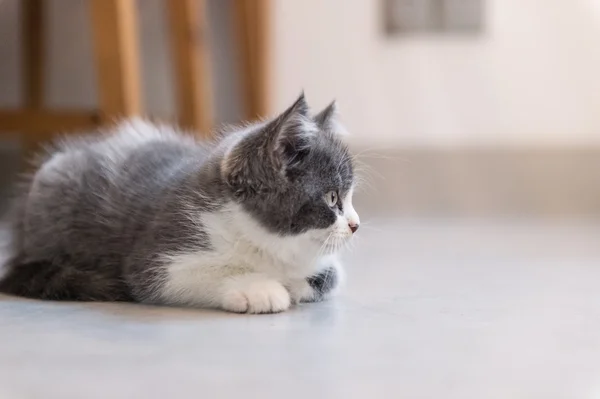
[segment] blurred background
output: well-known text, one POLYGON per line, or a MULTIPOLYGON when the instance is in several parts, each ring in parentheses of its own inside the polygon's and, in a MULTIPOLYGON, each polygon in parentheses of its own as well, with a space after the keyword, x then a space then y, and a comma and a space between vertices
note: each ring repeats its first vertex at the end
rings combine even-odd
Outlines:
MULTIPOLYGON (((98 397, 139 397, 194 396, 237 397, 252 391, 256 397, 363 397, 459 398, 596 398, 600 389, 600 293, 600 40, 600 0, 0 0, 0 209, 4 206, 17 172, 26 168, 21 160, 56 134, 95 130, 122 118, 140 115, 177 124, 206 138, 220 125, 273 115, 285 109, 303 89, 315 112, 336 98, 363 181, 354 201, 362 223, 352 252, 344 253, 349 282, 337 301, 296 306, 285 314, 254 318, 189 310, 124 305, 39 302, 2 296, 0 305, 0 397, 90 397, 90 386, 98 397)), ((8 234, 0 224, 0 242, 8 234)))
POLYGON ((600 213, 600 72, 600 2, 596 0, 245 0, 171 1, 1 0, 0 9, 0 186, 3 193, 17 169, 20 155, 58 132, 85 130, 131 115, 145 115, 206 132, 220 125, 272 114, 284 109, 303 88, 315 110, 337 98, 351 144, 363 164, 367 183, 358 200, 363 214, 430 217, 597 217, 600 213))

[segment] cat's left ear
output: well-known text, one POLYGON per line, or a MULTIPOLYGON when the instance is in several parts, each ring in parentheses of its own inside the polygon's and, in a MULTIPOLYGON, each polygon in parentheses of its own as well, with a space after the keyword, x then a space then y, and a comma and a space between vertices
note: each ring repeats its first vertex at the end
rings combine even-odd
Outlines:
POLYGON ((275 163, 278 168, 283 167, 290 167, 298 163, 305 157, 309 150, 312 139, 318 132, 318 128, 316 124, 309 116, 309 108, 305 98, 304 93, 302 93, 295 103, 280 115, 266 127, 265 132, 267 146, 275 157, 275 163))
POLYGON ((345 135, 348 133, 339 122, 338 119, 338 107, 336 101, 334 100, 324 109, 316 115, 315 115, 313 119, 320 129, 328 133, 345 135))

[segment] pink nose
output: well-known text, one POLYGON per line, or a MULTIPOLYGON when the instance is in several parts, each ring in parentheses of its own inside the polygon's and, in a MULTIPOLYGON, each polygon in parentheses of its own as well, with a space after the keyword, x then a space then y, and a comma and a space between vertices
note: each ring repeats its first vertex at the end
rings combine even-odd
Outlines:
POLYGON ((348 225, 349 227, 352 232, 353 233, 354 233, 358 230, 359 226, 359 224, 355 223, 349 223, 348 225))

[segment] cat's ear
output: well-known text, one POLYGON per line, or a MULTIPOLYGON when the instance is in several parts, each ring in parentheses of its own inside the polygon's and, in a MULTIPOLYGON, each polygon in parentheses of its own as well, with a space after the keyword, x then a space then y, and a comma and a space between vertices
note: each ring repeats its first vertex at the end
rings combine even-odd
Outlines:
POLYGON ((314 119, 317 124, 321 129, 326 130, 330 130, 332 124, 337 116, 337 105, 334 99, 325 109, 324 109, 315 116, 314 119))
POLYGON ((265 134, 266 144, 278 167, 286 167, 298 162, 306 156, 310 147, 310 143, 318 132, 318 127, 314 120, 310 118, 310 111, 303 92, 296 101, 286 110, 265 127, 265 134))
POLYGON ((347 131, 343 127, 338 121, 338 107, 336 101, 334 100, 324 109, 316 115, 314 116, 314 120, 320 129, 328 133, 346 135, 347 131))
POLYGON ((246 195, 263 189, 277 183, 276 176, 288 175, 288 171, 302 160, 308 152, 311 141, 318 131, 317 124, 309 117, 309 109, 303 92, 298 99, 287 109, 273 120, 267 123, 255 134, 248 135, 225 154, 221 166, 221 174, 238 196, 246 195))

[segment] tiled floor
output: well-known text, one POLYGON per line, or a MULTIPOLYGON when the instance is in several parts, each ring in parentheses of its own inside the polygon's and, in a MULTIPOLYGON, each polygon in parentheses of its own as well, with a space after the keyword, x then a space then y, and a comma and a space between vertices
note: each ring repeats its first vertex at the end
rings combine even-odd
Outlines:
POLYGON ((361 231, 353 252, 348 255, 348 289, 333 302, 301 306, 283 314, 258 316, 232 315, 219 312, 110 304, 52 303, 0 297, 0 398, 227 398, 231 397, 284 398, 600 398, 600 225, 570 223, 554 224, 398 221, 366 225, 361 231))

